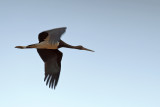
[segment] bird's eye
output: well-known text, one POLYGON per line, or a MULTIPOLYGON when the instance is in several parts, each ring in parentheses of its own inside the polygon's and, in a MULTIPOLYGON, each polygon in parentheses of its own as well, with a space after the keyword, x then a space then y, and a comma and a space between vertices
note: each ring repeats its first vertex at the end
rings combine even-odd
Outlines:
POLYGON ((83 48, 83 46, 79 45, 79 48, 83 48))

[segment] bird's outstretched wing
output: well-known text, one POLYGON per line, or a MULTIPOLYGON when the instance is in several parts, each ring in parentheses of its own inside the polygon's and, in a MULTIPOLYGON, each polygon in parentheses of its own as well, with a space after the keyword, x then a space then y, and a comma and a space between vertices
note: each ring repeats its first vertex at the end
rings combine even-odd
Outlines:
POLYGON ((61 68, 61 62, 63 53, 56 49, 57 50, 47 49, 37 49, 38 52, 43 61, 44 61, 45 65, 45 76, 44 81, 46 81, 46 85, 50 84, 49 85, 49 89, 50 87, 53 88, 54 86, 54 90, 58 82, 61 68))
POLYGON ((66 27, 61 27, 63 28, 57 28, 45 31, 41 32, 39 35, 39 41, 41 42, 45 40, 45 39, 49 39, 48 40, 50 44, 55 44, 60 41, 60 39, 62 35, 66 30, 66 27))

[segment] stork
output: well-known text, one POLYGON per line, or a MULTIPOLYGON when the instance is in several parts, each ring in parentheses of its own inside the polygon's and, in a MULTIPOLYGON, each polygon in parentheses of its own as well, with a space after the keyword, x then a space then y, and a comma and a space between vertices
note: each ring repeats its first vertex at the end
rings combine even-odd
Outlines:
POLYGON ((58 82, 61 69, 61 62, 63 54, 62 52, 57 49, 64 47, 67 48, 83 50, 94 52, 95 51, 86 48, 80 45, 76 46, 73 46, 68 44, 61 40, 61 36, 63 35, 66 30, 66 27, 60 27, 62 28, 57 28, 41 32, 38 36, 39 42, 40 43, 33 44, 26 46, 16 46, 15 48, 23 49, 32 48, 36 48, 39 55, 44 62, 45 64, 45 74, 44 81, 46 81, 46 85, 49 85, 49 89, 51 86, 51 88, 56 87, 58 82))

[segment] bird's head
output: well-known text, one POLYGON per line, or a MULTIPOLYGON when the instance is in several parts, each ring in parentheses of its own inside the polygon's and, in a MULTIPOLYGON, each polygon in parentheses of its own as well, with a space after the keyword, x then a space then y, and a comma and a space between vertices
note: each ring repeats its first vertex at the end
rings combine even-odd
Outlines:
POLYGON ((86 48, 80 45, 76 46, 76 48, 80 50, 84 50, 94 52, 94 51, 86 48))

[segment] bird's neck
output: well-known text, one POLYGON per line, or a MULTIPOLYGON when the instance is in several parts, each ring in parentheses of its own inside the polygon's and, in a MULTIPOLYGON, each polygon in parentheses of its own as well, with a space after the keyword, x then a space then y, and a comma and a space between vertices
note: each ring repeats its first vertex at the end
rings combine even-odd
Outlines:
POLYGON ((58 48, 64 47, 67 48, 78 49, 78 46, 73 46, 68 44, 61 40, 60 40, 58 48))

